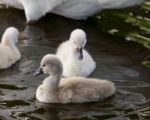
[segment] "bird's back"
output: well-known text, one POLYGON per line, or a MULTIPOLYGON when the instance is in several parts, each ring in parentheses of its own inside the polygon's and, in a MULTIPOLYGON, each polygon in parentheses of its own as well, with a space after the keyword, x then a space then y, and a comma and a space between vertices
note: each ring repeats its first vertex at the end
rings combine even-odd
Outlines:
POLYGON ((60 84, 59 89, 60 93, 59 94, 59 98, 62 102, 71 103, 78 103, 94 101, 98 101, 99 99, 103 99, 108 97, 114 94, 115 92, 115 85, 110 81, 105 80, 91 79, 79 77, 74 77, 70 78, 63 78, 60 84))
POLYGON ((70 45, 69 41, 64 41, 66 42, 61 43, 58 48, 56 54, 56 56, 60 59, 63 64, 65 63, 68 57, 70 46, 70 45))

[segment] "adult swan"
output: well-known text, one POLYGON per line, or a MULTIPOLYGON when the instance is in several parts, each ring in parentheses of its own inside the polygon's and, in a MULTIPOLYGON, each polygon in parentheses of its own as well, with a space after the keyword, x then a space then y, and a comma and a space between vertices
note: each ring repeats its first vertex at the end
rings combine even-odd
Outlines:
POLYGON ((70 18, 78 20, 79 19, 86 19, 87 17, 97 13, 102 10, 105 9, 119 8, 123 8, 140 4, 145 0, 0 0, 1 5, 2 4, 5 4, 9 6, 25 10, 26 20, 27 18, 27 23, 31 23, 37 20, 49 12, 60 15, 70 18))

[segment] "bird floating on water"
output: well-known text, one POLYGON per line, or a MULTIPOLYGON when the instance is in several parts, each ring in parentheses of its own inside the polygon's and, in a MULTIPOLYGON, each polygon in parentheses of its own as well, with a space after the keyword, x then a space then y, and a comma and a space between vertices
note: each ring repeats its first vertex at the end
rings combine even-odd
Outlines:
POLYGON ((21 54, 16 45, 18 42, 18 38, 20 34, 18 30, 17 29, 13 27, 10 27, 6 29, 2 37, 2 39, 0 45, 0 69, 4 69, 9 67, 21 58, 21 54))
POLYGON ((62 66, 61 61, 54 55, 48 54, 44 56, 41 61, 40 67, 34 74, 34 76, 36 76, 42 73, 50 75, 48 77, 44 79, 43 83, 38 87, 36 93, 36 97, 40 102, 47 103, 60 103, 64 104, 71 103, 77 103, 92 102, 105 99, 115 94, 116 90, 116 88, 113 82, 106 80, 96 79, 92 78, 78 77, 74 77, 62 78, 63 67, 62 66))
POLYGON ((87 41, 86 34, 82 29, 76 29, 71 32, 70 39, 60 44, 57 50, 56 56, 59 58, 63 65, 63 76, 67 77, 80 76, 86 77, 90 75, 95 70, 96 66, 96 64, 92 57, 84 48, 86 44, 87 41))
POLYGON ((144 0, 1 0, 0 3, 3 4, 20 9, 24 9, 26 17, 27 23, 32 23, 35 21, 36 21, 47 13, 52 13, 56 14, 70 18, 78 20, 81 19, 86 19, 86 18, 99 12, 104 9, 115 9, 128 7, 141 4, 144 0))

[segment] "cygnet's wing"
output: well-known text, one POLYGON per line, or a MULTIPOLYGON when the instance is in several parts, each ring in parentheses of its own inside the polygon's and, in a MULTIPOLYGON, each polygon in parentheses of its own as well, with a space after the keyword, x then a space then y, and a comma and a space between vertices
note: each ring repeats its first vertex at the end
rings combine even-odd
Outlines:
POLYGON ((57 57, 61 60, 62 64, 66 64, 64 63, 67 61, 69 49, 71 47, 68 41, 64 41, 66 42, 61 43, 58 48, 56 54, 57 57))
POLYGON ((0 59, 0 69, 11 67, 9 66, 15 61, 12 61, 11 57, 12 59, 12 54, 13 54, 11 50, 10 51, 9 47, 1 45, 0 46, 0 56, 1 54, 0 59))
POLYGON ((90 79, 79 77, 76 77, 72 78, 66 78, 62 79, 61 84, 60 82, 59 99, 63 102, 80 103, 84 102, 97 101, 97 100, 106 98, 114 94, 115 92, 115 87, 113 83, 109 81, 105 80, 90 79))

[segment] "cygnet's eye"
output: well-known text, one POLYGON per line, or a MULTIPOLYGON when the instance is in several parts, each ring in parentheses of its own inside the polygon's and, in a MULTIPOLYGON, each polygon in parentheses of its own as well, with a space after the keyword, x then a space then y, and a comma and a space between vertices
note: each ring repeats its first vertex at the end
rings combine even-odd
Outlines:
POLYGON ((76 44, 75 40, 74 43, 75 44, 76 44))
POLYGON ((44 63, 43 67, 47 66, 45 65, 44 63))

